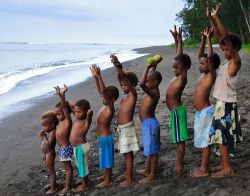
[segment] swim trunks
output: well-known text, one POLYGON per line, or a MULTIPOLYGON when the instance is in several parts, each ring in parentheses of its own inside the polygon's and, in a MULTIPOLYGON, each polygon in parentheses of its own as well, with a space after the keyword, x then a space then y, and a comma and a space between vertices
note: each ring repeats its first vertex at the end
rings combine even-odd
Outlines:
POLYGON ((112 168, 114 165, 114 140, 113 135, 108 135, 110 136, 100 136, 99 139, 99 161, 100 165, 98 166, 102 169, 103 168, 112 168))
POLYGON ((61 162, 66 161, 71 161, 72 159, 73 153, 73 149, 72 145, 68 145, 70 146, 62 147, 59 149, 60 160, 61 162))
POLYGON ((89 173, 89 167, 88 169, 89 163, 89 155, 90 145, 87 143, 83 144, 78 145, 80 146, 74 147, 74 156, 76 160, 76 162, 75 160, 78 169, 79 175, 80 178, 86 177, 89 173))
POLYGON ((123 125, 118 125, 118 128, 117 128, 119 135, 118 148, 120 151, 120 153, 124 153, 133 152, 131 151, 135 152, 139 150, 139 147, 137 138, 136 133, 135 122, 133 121, 130 122, 123 125))
POLYGON ((182 105, 177 108, 170 111, 171 118, 171 122, 172 138, 173 143, 178 143, 184 141, 186 141, 188 137, 187 122, 187 115, 186 106, 184 105, 182 105))
POLYGON ((195 113, 194 122, 194 146, 198 148, 204 148, 208 147, 209 143, 209 136, 211 128, 212 121, 214 112, 214 106, 210 106, 206 108, 205 108, 200 111, 196 111, 195 113))
POLYGON ((144 155, 146 156, 150 156, 159 152, 160 150, 160 126, 158 120, 155 118, 148 118, 142 121, 142 139, 144 150, 144 155))
POLYGON ((235 151, 235 146, 236 142, 240 142, 243 141, 238 113, 237 107, 237 103, 230 103, 217 100, 214 113, 211 132, 209 137, 210 141, 210 144, 222 144, 227 145, 229 154, 234 157, 235 151))

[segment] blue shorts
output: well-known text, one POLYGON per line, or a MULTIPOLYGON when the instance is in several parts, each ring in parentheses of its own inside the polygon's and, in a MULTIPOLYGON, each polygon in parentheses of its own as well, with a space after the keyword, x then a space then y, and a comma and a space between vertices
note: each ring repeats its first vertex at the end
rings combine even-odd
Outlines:
POLYGON ((73 148, 70 144, 69 146, 63 147, 62 146, 59 150, 60 160, 61 162, 66 161, 70 161, 72 160, 73 152, 73 148))
POLYGON ((110 136, 100 136, 99 139, 99 161, 100 165, 99 166, 101 169, 106 168, 112 168, 114 165, 114 140, 113 135, 108 135, 110 136))
POLYGON ((142 121, 142 139, 144 150, 144 155, 146 156, 150 156, 159 152, 160 150, 160 126, 158 120, 155 118, 149 118, 142 121))
POLYGON ((214 112, 214 106, 210 106, 206 108, 205 108, 200 111, 196 111, 195 113, 194 122, 194 146, 198 148, 204 148, 208 147, 209 143, 209 136, 211 132, 212 126, 211 128, 214 112))

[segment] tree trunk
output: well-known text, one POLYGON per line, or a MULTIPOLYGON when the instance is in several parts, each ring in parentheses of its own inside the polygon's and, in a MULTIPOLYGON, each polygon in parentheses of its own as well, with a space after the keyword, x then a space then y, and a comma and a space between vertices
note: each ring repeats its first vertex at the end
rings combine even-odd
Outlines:
POLYGON ((250 33, 250 26, 249 21, 244 8, 241 0, 239 0, 240 5, 243 12, 246 24, 248 28, 248 32, 250 33))

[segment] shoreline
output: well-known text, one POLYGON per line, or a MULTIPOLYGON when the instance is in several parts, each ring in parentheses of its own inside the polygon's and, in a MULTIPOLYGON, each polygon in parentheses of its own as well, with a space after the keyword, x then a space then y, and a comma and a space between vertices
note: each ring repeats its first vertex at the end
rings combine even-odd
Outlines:
MULTIPOLYGON (((152 195, 163 195, 167 193, 171 195, 214 195, 226 195, 231 194, 244 195, 250 194, 250 134, 249 130, 250 124, 249 118, 250 102, 250 83, 249 79, 250 69, 250 54, 245 53, 241 53, 242 63, 242 69, 240 73, 240 79, 237 90, 239 104, 238 105, 239 112, 242 117, 242 131, 244 134, 244 140, 241 144, 237 145, 236 157, 231 161, 235 170, 235 176, 231 178, 219 179, 213 179, 209 176, 201 179, 192 179, 189 175, 189 169, 200 165, 201 152, 193 147, 192 135, 194 108, 193 109, 191 98, 196 81, 200 73, 197 66, 197 49, 184 49, 185 53, 189 54, 192 60, 192 66, 188 74, 188 83, 183 93, 182 99, 188 110, 188 128, 190 131, 190 139, 186 144, 185 167, 185 172, 183 176, 179 178, 173 175, 172 168, 173 170, 175 160, 176 146, 171 142, 170 131, 168 126, 169 118, 169 112, 166 107, 165 100, 165 96, 167 84, 173 77, 172 68, 172 64, 175 54, 174 49, 163 46, 150 47, 135 49, 140 53, 150 53, 150 56, 157 54, 163 55, 163 60, 159 65, 157 69, 162 73, 163 80, 159 87, 161 93, 161 97, 156 110, 156 117, 159 119, 161 127, 161 139, 162 149, 159 155, 159 164, 157 170, 157 175, 158 181, 153 185, 140 185, 137 181, 142 178, 134 173, 136 184, 130 188, 126 189, 120 188, 117 178, 125 169, 125 162, 123 156, 115 152, 115 166, 113 170, 113 185, 107 188, 101 189, 95 189, 94 185, 98 184, 95 178, 102 173, 98 168, 98 159, 97 136, 94 129, 97 112, 102 105, 100 97, 96 90, 95 83, 92 78, 70 87, 66 95, 66 99, 70 101, 75 101, 81 98, 84 98, 90 101, 91 107, 94 111, 93 121, 88 133, 87 139, 91 145, 90 188, 87 192, 81 194, 96 195, 108 194, 115 195, 145 195, 145 192, 152 195)), ((1 132, 3 136, 0 140, 1 149, 0 154, 1 169, 0 188, 0 195, 44 195, 43 185, 48 182, 46 175, 46 169, 42 162, 42 154, 40 150, 40 140, 38 136, 40 129, 39 116, 45 111, 53 108, 58 101, 57 97, 52 95, 46 98, 38 100, 31 100, 35 105, 22 112, 17 113, 1 120, 1 132)), ((140 78, 148 55, 123 63, 124 69, 132 71, 140 78)), ((102 70, 102 77, 106 84, 113 84, 120 88, 116 75, 114 67, 102 70)), ((141 149, 135 154, 134 170, 142 168, 145 163, 145 158, 141 149)), ((140 139, 139 121, 138 112, 143 92, 137 86, 138 96, 138 100, 135 112, 135 117, 139 138, 140 139)), ((63 176, 62 165, 56 156, 56 167, 58 174, 58 182, 63 183, 63 176)), ((216 165, 219 161, 219 157, 211 156, 210 162, 210 166, 216 165)), ((116 119, 114 119, 112 125, 113 133, 117 139, 117 134, 115 130, 116 126, 116 119)), ((119 107, 119 101, 117 101, 115 107, 119 107)), ((78 171, 74 170, 74 178, 78 171)), ((120 98, 123 97, 120 90, 120 98)))

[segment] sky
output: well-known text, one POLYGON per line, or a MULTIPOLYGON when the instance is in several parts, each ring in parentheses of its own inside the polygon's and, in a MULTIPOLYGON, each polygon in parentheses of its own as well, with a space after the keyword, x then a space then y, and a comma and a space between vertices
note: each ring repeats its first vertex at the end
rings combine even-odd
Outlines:
POLYGON ((94 43, 127 44, 166 45, 173 42, 169 30, 175 25, 180 26, 176 19, 176 14, 180 12, 184 6, 183 0, 92 0, 0 0, 0 42, 21 42, 44 43, 94 43))

